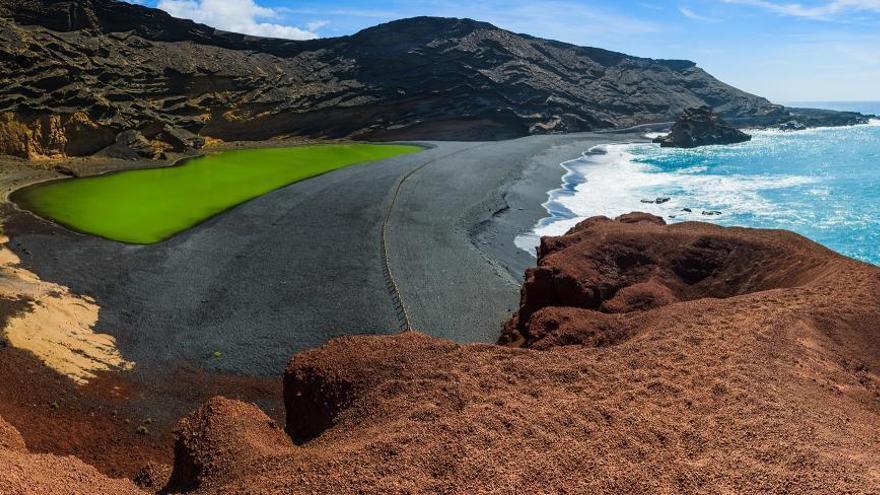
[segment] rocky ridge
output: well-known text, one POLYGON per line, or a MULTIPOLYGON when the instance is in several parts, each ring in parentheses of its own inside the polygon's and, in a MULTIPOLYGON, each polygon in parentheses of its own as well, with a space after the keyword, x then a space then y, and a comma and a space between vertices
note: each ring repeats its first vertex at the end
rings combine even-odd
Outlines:
MULTIPOLYGON (((92 155, 99 152, 122 157, 161 157, 163 153, 202 146, 207 140, 257 140, 294 135, 323 138, 386 139, 501 139, 536 133, 587 131, 671 120, 686 108, 707 105, 727 118, 770 124, 792 120, 791 111, 722 83, 689 61, 646 59, 521 35, 470 19, 412 18, 380 25, 349 36, 299 42, 238 35, 172 17, 162 11, 113 0, 6 0, 0 6, 0 154, 37 158, 92 155)), ((850 122, 861 117, 829 114, 812 120, 850 122)))
MULTIPOLYGON (((292 357, 283 377, 287 422, 282 429, 252 404, 216 397, 180 422, 176 431, 173 467, 150 466, 138 478, 147 492, 212 494, 231 493, 707 493, 843 493, 880 491, 880 451, 880 336, 874 323, 880 315, 880 269, 836 254, 800 236, 782 231, 729 228, 694 222, 666 225, 660 217, 636 213, 613 219, 598 217, 585 220, 564 236, 543 239, 537 267, 528 272, 519 311, 506 327, 503 345, 461 345, 410 332, 392 336, 345 337, 292 357)), ((71 480, 60 493, 118 482, 98 477, 81 463, 53 464, 49 472, 25 452, 12 429, 0 422, 0 458, 14 458, 20 468, 0 470, 0 488, 27 477, 71 480)), ((135 492, 121 481, 117 493, 135 492)))

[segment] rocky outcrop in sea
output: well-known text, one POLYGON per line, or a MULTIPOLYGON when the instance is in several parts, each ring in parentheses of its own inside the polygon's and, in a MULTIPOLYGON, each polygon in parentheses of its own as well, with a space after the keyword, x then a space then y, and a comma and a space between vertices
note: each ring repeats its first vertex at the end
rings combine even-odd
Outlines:
POLYGON ((731 126, 714 113, 709 106, 686 109, 673 125, 670 134, 653 139, 655 143, 660 143, 662 147, 691 148, 710 145, 725 145, 751 141, 751 136, 731 126))

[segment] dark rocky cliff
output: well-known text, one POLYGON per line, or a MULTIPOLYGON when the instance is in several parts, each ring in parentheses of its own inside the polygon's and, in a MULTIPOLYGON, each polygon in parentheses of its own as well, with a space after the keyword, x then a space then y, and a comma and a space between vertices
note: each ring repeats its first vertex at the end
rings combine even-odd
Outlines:
POLYGON ((288 135, 382 139, 500 139, 536 133, 584 131, 671 120, 686 108, 707 105, 727 118, 773 122, 791 120, 786 109, 718 81, 691 62, 639 58, 595 48, 586 48, 513 33, 469 19, 413 18, 380 25, 350 36, 302 42, 259 38, 225 32, 167 15, 162 11, 110 0, 2 0, 0 12, 0 153, 32 157, 92 154, 116 143, 120 132, 137 129, 153 147, 145 150, 141 136, 136 136, 144 156, 201 143, 193 134, 226 140, 257 140, 288 135))

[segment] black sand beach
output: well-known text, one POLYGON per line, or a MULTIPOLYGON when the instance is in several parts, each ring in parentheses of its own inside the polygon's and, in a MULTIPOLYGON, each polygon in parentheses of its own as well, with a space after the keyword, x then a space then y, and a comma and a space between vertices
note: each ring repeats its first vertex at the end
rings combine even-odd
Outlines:
POLYGON ((438 142, 425 152, 345 169, 283 188, 240 206, 169 240, 152 246, 133 246, 74 233, 19 212, 8 224, 12 247, 27 267, 43 278, 94 298, 101 309, 96 331, 115 336, 124 358, 136 362, 134 377, 151 377, 186 365, 248 375, 276 375, 293 352, 319 345, 337 335, 393 332, 401 326, 383 272, 380 229, 398 181, 405 175, 386 229, 390 265, 415 329, 461 342, 493 342, 518 301, 521 272, 535 260, 512 243, 515 236, 531 227, 545 213, 541 207, 548 190, 558 185, 563 170, 558 165, 599 143, 639 139, 639 135, 579 134, 529 137, 510 141, 475 143, 438 142))

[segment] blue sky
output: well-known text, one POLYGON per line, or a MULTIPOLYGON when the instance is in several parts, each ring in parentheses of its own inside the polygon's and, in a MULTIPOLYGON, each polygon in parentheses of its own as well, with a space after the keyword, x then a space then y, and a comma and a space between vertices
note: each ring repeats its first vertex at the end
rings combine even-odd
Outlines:
POLYGON ((880 0, 804 0, 797 2, 782 0, 684 0, 671 2, 659 0, 371 0, 139 0, 143 5, 156 6, 174 14, 228 30, 296 39, 345 35, 388 20, 421 15, 468 17, 488 21, 506 29, 587 46, 595 46, 645 57, 690 59, 725 82, 779 102, 831 100, 880 100, 880 0))

